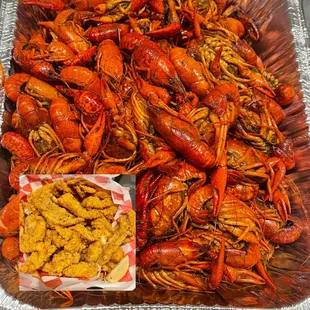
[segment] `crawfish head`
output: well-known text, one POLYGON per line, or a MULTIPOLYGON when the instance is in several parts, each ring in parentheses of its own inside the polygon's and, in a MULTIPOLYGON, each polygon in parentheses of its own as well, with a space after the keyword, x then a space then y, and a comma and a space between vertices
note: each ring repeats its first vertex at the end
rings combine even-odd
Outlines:
POLYGON ((131 33, 127 34, 121 39, 120 44, 119 46, 121 50, 124 50, 133 51, 136 47, 138 43, 142 43, 142 41, 147 40, 148 40, 147 37, 143 36, 142 34, 136 33, 131 33))

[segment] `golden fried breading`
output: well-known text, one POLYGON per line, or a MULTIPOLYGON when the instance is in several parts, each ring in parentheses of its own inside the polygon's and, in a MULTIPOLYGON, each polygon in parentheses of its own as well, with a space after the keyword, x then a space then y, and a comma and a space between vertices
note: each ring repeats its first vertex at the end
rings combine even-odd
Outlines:
POLYGON ((92 221, 91 225, 94 229, 95 228, 92 232, 93 235, 95 239, 98 239, 103 237, 106 241, 114 232, 114 230, 111 224, 106 218, 102 217, 92 221))
POLYGON ((119 226, 118 224, 117 229, 114 233, 108 240, 109 241, 105 244, 104 244, 102 253, 99 258, 97 262, 102 266, 109 262, 112 256, 119 248, 124 242, 128 234, 129 230, 129 225, 126 217, 125 216, 121 216, 118 220, 119 222, 119 226))
POLYGON ((55 226, 55 229, 58 234, 63 238, 66 240, 68 240, 72 238, 72 235, 74 231, 78 233, 82 239, 83 239, 87 240, 91 242, 95 241, 95 237, 93 236, 91 231, 81 224, 77 224, 77 225, 69 227, 70 228, 64 228, 60 226, 55 226))
POLYGON ((118 228, 122 231, 126 231, 125 230, 129 229, 129 224, 127 220, 127 217, 125 216, 121 216, 118 220, 120 228, 118 228))
POLYGON ((127 235, 127 231, 119 229, 111 238, 109 238, 107 243, 103 245, 103 250, 100 256, 97 261, 101 266, 105 265, 110 260, 112 256, 118 249, 123 243, 127 235))
POLYGON ((56 225, 55 224, 54 228, 57 233, 64 239, 67 241, 72 237, 73 232, 70 228, 66 228, 56 225))
POLYGON ((56 182, 55 183, 55 187, 53 191, 53 194, 57 197, 64 193, 72 193, 72 191, 71 189, 64 180, 60 180, 56 182))
POLYGON ((92 210, 88 210, 84 209, 80 203, 72 194, 66 193, 56 200, 63 207, 68 210, 76 216, 89 220, 98 218, 102 216, 102 211, 92 210))
POLYGON ((94 194, 96 193, 96 189, 92 187, 84 185, 81 185, 79 186, 81 190, 82 190, 86 193, 90 194, 94 194))
POLYGON ((107 208, 106 208, 102 210, 101 209, 102 215, 104 215, 107 219, 112 220, 113 220, 117 211, 118 211, 118 207, 116 206, 112 206, 107 208))
POLYGON ((46 232, 46 224, 44 219, 42 216, 32 214, 28 216, 27 216, 24 221, 24 227, 21 227, 20 232, 20 250, 24 253, 29 253, 35 250, 37 243, 44 240, 46 232))
POLYGON ((93 235, 91 231, 89 230, 84 226, 80 224, 77 225, 73 226, 72 225, 71 229, 79 233, 81 238, 91 242, 95 241, 96 239, 93 235))
POLYGON ((70 277, 78 277, 91 278, 95 276, 96 276, 99 271, 99 267, 98 264, 94 263, 80 262, 76 264, 73 264, 63 270, 63 275, 70 277))
POLYGON ((64 250, 53 255, 52 261, 47 263, 43 266, 42 270, 50 274, 50 275, 61 276, 64 269, 70 266, 71 264, 78 263, 80 259, 80 254, 78 253, 72 253, 68 251, 64 250))
POLYGON ((55 226, 55 229, 59 236, 65 240, 66 240, 65 244, 64 245, 64 249, 68 250, 70 252, 79 252, 83 250, 84 246, 83 244, 79 233, 75 231, 70 228, 64 228, 60 226, 55 226))
POLYGON ((53 245, 52 246, 50 240, 46 241, 37 243, 35 249, 27 259, 25 263, 21 266, 20 271, 26 273, 31 273, 41 268, 49 259, 51 255, 55 252, 57 248, 53 245))
MULTIPOLYGON (((38 211, 32 204, 25 202, 21 201, 20 205, 20 209, 23 210, 24 215, 28 215, 33 214, 40 215, 38 211)), ((21 224, 22 222, 23 218, 22 220, 21 218, 21 224)))
POLYGON ((53 193, 54 184, 48 184, 38 189, 32 193, 29 197, 28 203, 34 206, 43 216, 46 220, 48 224, 52 227, 55 225, 65 226, 69 226, 77 224, 83 222, 83 219, 75 216, 71 214, 65 209, 60 207, 52 201, 53 197, 52 191, 53 193))
POLYGON ((101 267, 102 270, 107 272, 108 273, 113 270, 112 269, 111 266, 110 268, 107 264, 102 266, 101 267))
POLYGON ((99 197, 98 198, 103 200, 103 199, 107 198, 111 198, 111 191, 102 189, 101 189, 95 193, 95 197, 99 197))
POLYGON ((109 197, 102 200, 101 200, 97 197, 89 196, 82 201, 82 206, 86 208, 101 209, 108 208, 106 207, 117 206, 113 203, 112 198, 109 198, 109 197))
POLYGON ((79 233, 78 233, 74 231, 72 232, 72 236, 64 247, 64 249, 70 252, 81 252, 84 248, 84 246, 80 237, 79 233))
MULTIPOLYGON (((54 211, 50 210, 51 211, 43 211, 42 214, 45 218, 50 227, 52 227, 55 225, 60 225, 66 227, 80 223, 84 221, 84 219, 77 217, 73 217, 67 212, 61 212, 57 214, 57 210, 54 209, 54 211)), ((62 208, 56 207, 59 209, 63 210, 62 208)))
POLYGON ((114 262, 110 261, 107 263, 108 266, 111 270, 115 268, 116 264, 114 262))
POLYGON ((98 259, 101 253, 103 248, 103 244, 101 240, 99 240, 94 242, 89 245, 86 251, 85 258, 84 256, 85 261, 90 262, 96 262, 98 259))
POLYGON ((80 186, 76 186, 75 189, 77 193, 80 197, 82 199, 83 199, 91 194, 92 194, 96 193, 96 189, 93 188, 85 185, 78 185, 80 186))
POLYGON ((62 237, 61 236, 57 231, 53 230, 47 230, 46 237, 49 241, 50 240, 52 241, 50 242, 58 248, 64 247, 66 245, 67 241, 67 240, 62 237))
POLYGON ((112 223, 109 221, 104 217, 105 216, 99 218, 95 220, 94 219, 91 223, 91 226, 96 229, 101 229, 103 226, 108 232, 113 233, 114 233, 115 229, 112 227, 112 223))
POLYGON ((136 215, 134 211, 132 210, 130 210, 130 211, 126 213, 128 223, 129 231, 128 236, 131 237, 135 236, 136 234, 136 215))
MULTIPOLYGON (((69 180, 68 179, 67 183, 69 187, 74 188, 78 186, 87 186, 87 187, 95 189, 95 191, 99 191, 103 189, 99 186, 95 184, 90 181, 89 181, 84 178, 74 178, 69 180)), ((85 188, 84 192, 90 191, 89 190, 89 189, 85 188)))
POLYGON ((125 255, 124 250, 123 251, 122 247, 119 247, 113 254, 111 257, 111 260, 110 261, 116 264, 122 260, 122 259, 125 255))

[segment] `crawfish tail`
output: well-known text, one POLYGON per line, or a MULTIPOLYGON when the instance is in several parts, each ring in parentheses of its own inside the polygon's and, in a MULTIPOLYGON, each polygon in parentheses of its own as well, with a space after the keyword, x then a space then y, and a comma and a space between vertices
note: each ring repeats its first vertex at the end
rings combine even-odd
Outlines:
POLYGON ((148 112, 154 127, 161 135, 168 144, 175 150, 183 155, 187 159, 197 166, 204 168, 213 167, 215 160, 215 154, 214 150, 201 140, 197 128, 188 120, 182 119, 157 106, 154 106, 148 103, 148 112))

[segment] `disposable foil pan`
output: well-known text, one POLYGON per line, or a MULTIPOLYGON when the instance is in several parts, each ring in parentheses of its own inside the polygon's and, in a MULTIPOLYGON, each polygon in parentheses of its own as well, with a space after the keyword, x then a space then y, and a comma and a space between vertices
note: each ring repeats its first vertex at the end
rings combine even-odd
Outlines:
MULTIPOLYGON (((270 264, 269 273, 279 289, 275 293, 266 286, 261 288, 223 285, 215 294, 207 294, 184 292, 160 292, 140 286, 133 292, 73 292, 74 299, 72 303, 60 298, 53 292, 18 292, 18 276, 8 266, 5 262, 0 259, 0 309, 26 309, 24 310, 67 307, 77 309, 172 309, 215 308, 236 309, 244 307, 257 308, 282 308, 294 306, 294 309, 310 309, 310 271, 310 243, 307 214, 310 210, 310 161, 309 142, 310 106, 310 50, 308 46, 308 37, 300 2, 296 0, 238 0, 241 5, 258 24, 263 38, 254 46, 270 71, 282 82, 292 83, 297 92, 296 101, 285 110, 286 118, 281 127, 284 134, 293 140, 297 163, 296 168, 290 172, 289 178, 295 182, 302 196, 302 201, 292 186, 290 196, 292 201, 294 214, 302 220, 305 230, 301 238, 292 245, 282 247, 276 253, 270 264)), ((13 35, 17 13, 17 1, 9 0, 0 0, 0 55, 7 77, 11 68, 10 64, 13 35)), ((8 159, 9 155, 5 150, 0 149, 0 201, 2 205, 6 202, 10 193, 7 178, 9 171, 8 159)), ((5 108, 8 112, 12 110, 5 100, 4 92, 0 90, 0 123, 4 133, 8 129, 7 112, 2 116, 5 108)), ((31 14, 34 22, 21 25, 19 21, 18 27, 28 27, 43 16, 41 10, 33 9, 19 11, 19 18, 23 19, 27 15, 31 14)))

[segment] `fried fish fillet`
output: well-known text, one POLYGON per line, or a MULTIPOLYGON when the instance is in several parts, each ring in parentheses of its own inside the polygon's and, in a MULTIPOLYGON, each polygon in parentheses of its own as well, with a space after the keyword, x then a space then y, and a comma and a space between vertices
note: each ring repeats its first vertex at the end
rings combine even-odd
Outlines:
POLYGON ((118 249, 123 243, 126 238, 127 234, 128 233, 124 230, 118 229, 112 237, 108 239, 108 243, 104 244, 102 252, 97 261, 100 265, 101 266, 105 265, 108 261, 109 262, 112 256, 118 249))
POLYGON ((65 246, 67 242, 67 240, 62 237, 57 231, 53 230, 47 230, 46 237, 49 241, 50 240, 52 241, 50 242, 58 248, 61 248, 65 246))
POLYGON ((70 228, 66 228, 59 226, 55 226, 55 229, 59 236, 66 240, 65 244, 64 245, 64 249, 70 252, 79 252, 83 250, 84 246, 83 244, 79 233, 75 231, 70 228))
POLYGON ((122 260, 122 259, 125 255, 124 251, 122 247, 119 247, 113 254, 110 261, 116 264, 122 260))
POLYGON ((37 243, 44 240, 46 233, 46 224, 44 218, 41 216, 33 214, 27 216, 24 221, 24 225, 20 230, 20 250, 24 253, 29 253, 35 250, 37 243))
POLYGON ((58 276, 62 276, 63 270, 71 265, 71 264, 78 263, 80 259, 80 254, 75 252, 76 253, 72 253, 66 250, 63 250, 53 255, 52 261, 47 263, 43 266, 42 270, 52 275, 58 276))
POLYGON ((99 267, 98 264, 94 263, 80 262, 79 263, 73 264, 70 266, 64 269, 63 272, 64 275, 70 277, 76 277, 91 278, 95 276, 96 276, 99 271, 99 267))
POLYGON ((27 259, 25 263, 21 266, 20 271, 26 273, 31 273, 41 268, 49 259, 51 255, 55 252, 57 248, 53 245, 51 243, 49 239, 48 241, 42 242, 37 243, 35 249, 27 259))
POLYGON ((107 240, 115 231, 110 222, 104 217, 101 217, 97 219, 92 221, 91 224, 92 228, 94 228, 92 232, 92 233, 96 240, 97 239, 104 237, 107 240))
POLYGON ((103 189, 100 190, 95 193, 95 197, 99 197, 98 198, 103 200, 103 199, 107 198, 111 198, 111 191, 103 189))
POLYGON ((90 242, 92 242, 96 240, 96 239, 93 235, 91 231, 86 228, 86 227, 81 224, 77 224, 77 225, 71 227, 71 229, 79 233, 81 238, 86 240, 90 242))
POLYGON ((46 220, 48 224, 52 227, 55 225, 66 226, 71 226, 83 222, 83 218, 76 217, 68 212, 66 209, 60 207, 55 203, 53 201, 54 197, 52 193, 54 188, 54 184, 49 184, 42 187, 33 192, 29 197, 29 201, 28 203, 33 205, 43 216, 46 220))
POLYGON ((105 198, 102 200, 97 197, 91 196, 89 196, 82 201, 82 206, 86 208, 95 209, 102 209, 113 206, 116 206, 113 202, 112 198, 110 197, 105 198))
POLYGON ((72 193, 72 191, 71 189, 64 180, 60 180, 55 183, 55 187, 53 191, 54 196, 59 197, 61 194, 66 193, 72 193))
POLYGON ((89 245, 86 251, 84 258, 86 262, 96 262, 98 259, 101 253, 103 248, 103 244, 101 240, 97 240, 89 245))
POLYGON ((103 214, 103 212, 99 210, 88 210, 84 208, 81 204, 72 194, 68 193, 66 193, 56 200, 63 207, 72 213, 76 216, 87 220, 95 219, 101 217, 103 214))

